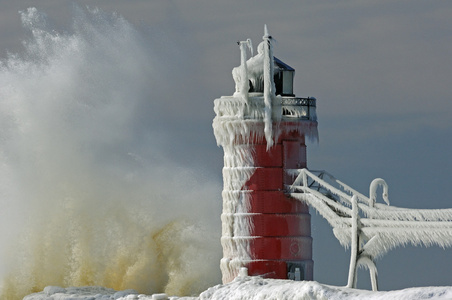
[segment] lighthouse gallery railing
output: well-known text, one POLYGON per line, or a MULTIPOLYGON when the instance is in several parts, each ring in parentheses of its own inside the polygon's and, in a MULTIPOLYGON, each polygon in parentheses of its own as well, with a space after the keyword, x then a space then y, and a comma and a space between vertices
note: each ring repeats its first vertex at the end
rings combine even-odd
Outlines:
POLYGON ((303 98, 295 97, 281 97, 281 101, 282 115, 285 118, 298 118, 306 120, 317 121, 316 110, 316 98, 312 97, 303 98))

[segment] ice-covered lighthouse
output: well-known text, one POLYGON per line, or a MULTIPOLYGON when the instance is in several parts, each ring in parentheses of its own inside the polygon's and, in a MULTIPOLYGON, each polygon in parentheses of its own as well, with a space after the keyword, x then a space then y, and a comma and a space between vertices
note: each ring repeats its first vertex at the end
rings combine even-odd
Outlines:
POLYGON ((250 40, 239 42, 242 63, 232 71, 235 84, 235 93, 231 96, 224 96, 214 101, 214 108, 216 115, 213 121, 213 128, 217 143, 224 149, 223 188, 222 237, 223 257, 221 261, 221 268, 224 283, 231 281, 238 275, 241 268, 246 267, 249 275, 259 275, 271 278, 306 280, 313 280, 312 244, 310 214, 306 205, 289 197, 285 192, 294 179, 291 170, 307 167, 305 139, 317 140, 316 98, 297 98, 293 93, 293 83, 294 69, 273 56, 272 39, 266 28, 263 40, 258 46, 257 53, 254 57, 250 40))

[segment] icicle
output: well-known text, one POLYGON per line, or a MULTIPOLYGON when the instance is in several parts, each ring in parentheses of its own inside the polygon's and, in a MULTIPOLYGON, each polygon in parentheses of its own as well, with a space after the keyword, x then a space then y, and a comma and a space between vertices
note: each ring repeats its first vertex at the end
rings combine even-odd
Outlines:
POLYGON ((252 58, 253 54, 254 55, 253 51, 253 47, 251 39, 247 39, 246 42, 252 58))
POLYGON ((265 136, 267 143, 267 149, 270 149, 273 145, 273 139, 272 116, 272 106, 273 100, 275 96, 275 91, 273 78, 274 68, 274 63, 272 47, 271 40, 272 39, 268 32, 267 26, 265 24, 265 33, 263 39, 265 43, 264 48, 264 98, 265 108, 264 123, 265 125, 264 130, 265 136))
POLYGON ((240 87, 240 93, 246 104, 247 102, 248 104, 248 98, 249 84, 247 66, 247 52, 246 54, 247 46, 249 49, 251 40, 249 39, 246 41, 240 41, 239 43, 241 54, 241 61, 240 70, 241 75, 240 82, 241 86, 240 87))

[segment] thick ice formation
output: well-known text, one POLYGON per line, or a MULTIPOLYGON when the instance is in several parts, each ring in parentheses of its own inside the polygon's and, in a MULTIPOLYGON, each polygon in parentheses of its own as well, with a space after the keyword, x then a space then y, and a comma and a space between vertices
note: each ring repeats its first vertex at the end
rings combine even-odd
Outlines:
POLYGON ((241 65, 233 70, 232 74, 236 85, 235 97, 240 97, 248 105, 248 92, 254 92, 263 93, 264 105, 263 113, 264 127, 264 134, 268 147, 273 146, 273 132, 272 123, 280 114, 272 115, 272 107, 275 102, 275 87, 273 79, 274 73, 274 62, 272 44, 272 39, 268 32, 266 25, 265 28, 265 33, 263 37, 264 41, 259 44, 258 49, 258 54, 248 60, 246 56, 246 47, 252 49, 251 40, 240 42, 241 58, 241 65))
POLYGON ((224 185, 222 194, 223 200, 223 212, 221 216, 222 222, 222 236, 221 241, 224 257, 221 261, 220 265, 224 279, 237 276, 237 270, 241 268, 244 262, 250 260, 249 238, 245 238, 249 236, 252 229, 252 222, 246 222, 249 203, 249 192, 241 189, 254 172, 252 152, 248 145, 224 146, 225 158, 223 171, 224 185))

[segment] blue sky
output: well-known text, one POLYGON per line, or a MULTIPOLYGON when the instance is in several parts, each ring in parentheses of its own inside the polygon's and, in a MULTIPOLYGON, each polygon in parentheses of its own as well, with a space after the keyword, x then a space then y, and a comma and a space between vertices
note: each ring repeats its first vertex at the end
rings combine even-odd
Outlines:
MULTIPOLYGON (((70 28, 73 3, 83 6, 98 7, 107 12, 117 12, 142 32, 152 32, 154 52, 157 58, 165 62, 162 73, 172 83, 170 96, 157 105, 162 111, 152 123, 162 134, 162 147, 178 163, 196 169, 221 182, 222 150, 216 146, 211 125, 213 117, 213 100, 223 95, 231 95, 235 89, 230 71, 241 62, 236 41, 251 38, 256 46, 262 37, 265 23, 276 40, 274 55, 296 69, 295 94, 300 97, 310 96, 317 97, 320 144, 308 144, 308 166, 312 169, 324 169, 358 190, 367 193, 369 183, 377 176, 388 181, 390 202, 395 206, 418 208, 452 208, 452 186, 450 178, 452 167, 452 90, 451 86, 452 70, 452 3, 447 1, 390 0, 376 1, 348 0, 344 1, 234 1, 133 0, 63 1, 57 0, 29 1, 0 1, 0 56, 5 59, 7 51, 14 53, 22 51, 21 41, 27 38, 27 32, 21 27, 18 11, 33 6, 46 13, 53 26, 63 31, 70 28)), ((419 249, 409 247, 392 251, 378 261, 380 288, 391 289, 427 285, 452 285, 450 268, 452 251, 437 248, 419 249)), ((338 244, 326 222, 313 212, 315 281, 345 286, 348 269, 348 253, 338 244)))

